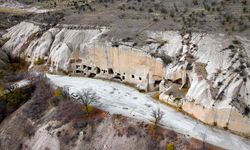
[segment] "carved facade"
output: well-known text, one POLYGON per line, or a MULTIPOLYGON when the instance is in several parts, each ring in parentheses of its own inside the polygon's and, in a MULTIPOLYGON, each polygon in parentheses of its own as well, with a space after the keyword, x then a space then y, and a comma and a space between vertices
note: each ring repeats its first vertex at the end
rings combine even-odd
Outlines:
POLYGON ((99 78, 112 79, 134 85, 140 90, 145 91, 152 91, 158 86, 164 75, 164 69, 162 60, 155 58, 144 52, 140 50, 133 48, 125 46, 113 47, 108 44, 102 44, 94 44, 83 47, 80 48, 71 55, 70 64, 70 70, 72 74, 99 78))

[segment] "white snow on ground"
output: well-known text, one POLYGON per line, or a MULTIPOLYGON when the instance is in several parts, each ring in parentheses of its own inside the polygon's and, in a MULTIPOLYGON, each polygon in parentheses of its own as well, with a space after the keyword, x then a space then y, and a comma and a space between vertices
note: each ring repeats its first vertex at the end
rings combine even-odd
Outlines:
POLYGON ((90 88, 94 90, 101 99, 99 100, 99 104, 93 104, 100 108, 111 113, 120 114, 125 115, 123 116, 131 117, 148 122, 153 120, 151 113, 153 109, 160 108, 165 114, 161 122, 163 127, 174 130, 175 131, 207 142, 226 149, 231 149, 250 150, 250 142, 243 138, 226 131, 211 127, 199 122, 198 121, 175 110, 163 104, 156 101, 149 96, 145 94, 141 93, 134 89, 125 85, 113 82, 81 77, 73 77, 54 75, 47 74, 47 76, 51 81, 54 85, 61 87, 68 86, 70 93, 84 88, 90 88))

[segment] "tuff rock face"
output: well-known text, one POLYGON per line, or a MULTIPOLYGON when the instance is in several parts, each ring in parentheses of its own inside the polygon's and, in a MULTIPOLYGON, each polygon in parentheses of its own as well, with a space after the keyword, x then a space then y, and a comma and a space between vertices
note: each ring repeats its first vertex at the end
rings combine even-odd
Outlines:
POLYGON ((246 45, 246 38, 245 40, 234 38, 229 38, 223 35, 186 34, 183 38, 183 46, 179 56, 175 61, 166 67, 165 79, 169 81, 162 81, 160 90, 161 92, 160 99, 169 103, 175 106, 181 107, 185 111, 202 121, 209 124, 225 128, 244 135, 249 136, 250 131, 249 120, 249 90, 250 86, 249 69, 249 52, 246 45), (180 87, 169 86, 168 82, 180 82, 180 87), (177 91, 184 93, 185 98, 181 99, 178 95, 172 96, 177 91))
POLYGON ((2 48, 14 57, 21 57, 31 63, 30 67, 31 69, 38 60, 44 60, 49 67, 49 71, 55 73, 60 72, 65 72, 69 74, 103 78, 113 79, 135 85, 139 89, 144 91, 153 90, 156 86, 155 84, 160 82, 164 74, 164 69, 162 60, 160 58, 156 59, 149 54, 137 48, 128 45, 118 46, 115 45, 111 42, 100 40, 101 38, 109 30, 104 28, 98 29, 70 29, 65 27, 61 28, 52 28, 48 30, 45 30, 38 26, 31 23, 23 22, 18 25, 8 30, 8 33, 4 35, 4 38, 10 38, 2 48))
POLYGON ((249 58, 250 54, 249 47, 250 49, 249 40, 241 37, 231 37, 221 34, 187 33, 183 34, 175 31, 146 31, 146 44, 139 46, 132 42, 118 42, 110 41, 105 37, 109 30, 105 28, 93 29, 73 29, 65 26, 46 29, 38 25, 26 22, 23 22, 7 30, 9 32, 2 37, 9 39, 1 48, 14 57, 22 57, 31 64, 30 68, 35 67, 37 60, 43 60, 48 67, 48 71, 55 73, 62 72, 72 75, 95 77, 99 78, 114 79, 127 83, 132 84, 141 90, 145 91, 160 90, 160 100, 181 108, 198 119, 206 123, 229 129, 237 133, 250 136, 250 122, 249 118, 250 114, 250 101, 249 97, 250 87, 249 69, 250 65, 249 58))

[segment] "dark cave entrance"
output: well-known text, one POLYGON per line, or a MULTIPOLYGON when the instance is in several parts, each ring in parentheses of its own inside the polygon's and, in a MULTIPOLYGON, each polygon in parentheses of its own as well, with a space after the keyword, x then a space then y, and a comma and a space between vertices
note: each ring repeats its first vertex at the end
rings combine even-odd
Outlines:
POLYGON ((94 77, 97 75, 94 73, 90 73, 89 77, 93 78, 94 77))
POLYGON ((115 76, 112 78, 119 80, 119 81, 123 81, 123 79, 119 76, 115 76))
POLYGON ((114 74, 114 72, 112 68, 109 68, 108 70, 108 74, 114 74))
POLYGON ((154 85, 154 87, 159 86, 159 85, 161 81, 162 80, 155 80, 154 85))
POLYGON ((82 71, 78 70, 76 70, 76 73, 82 73, 82 71))
POLYGON ((99 67, 96 67, 95 70, 96 74, 100 74, 101 70, 99 67))

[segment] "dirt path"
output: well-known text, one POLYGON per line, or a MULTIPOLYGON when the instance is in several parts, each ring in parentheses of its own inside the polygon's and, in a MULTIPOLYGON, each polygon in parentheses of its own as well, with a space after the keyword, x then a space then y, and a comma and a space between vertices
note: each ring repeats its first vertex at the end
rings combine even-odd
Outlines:
POLYGON ((51 75, 47 74, 47 76, 51 81, 54 84, 61 87, 65 86, 69 86, 71 92, 81 89, 86 88, 90 88, 94 90, 101 98, 99 101, 100 104, 96 104, 96 106, 102 109, 111 113, 120 114, 125 116, 130 117, 149 122, 152 121, 151 113, 153 109, 159 108, 165 113, 164 117, 161 122, 163 127, 174 130, 175 131, 195 138, 220 147, 227 149, 237 149, 246 150, 250 149, 250 142, 243 138, 235 135, 229 132, 214 128, 203 124, 181 113, 175 111, 175 110, 155 101, 150 97, 130 87, 121 84, 108 81, 87 78, 81 77, 72 77, 55 75, 51 75))

